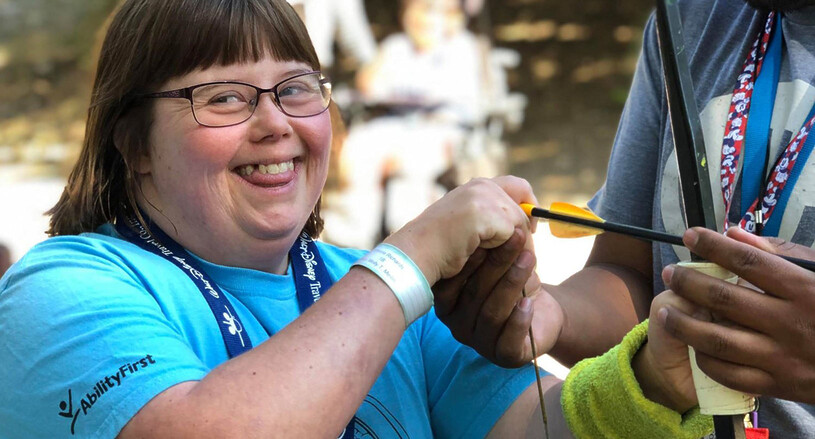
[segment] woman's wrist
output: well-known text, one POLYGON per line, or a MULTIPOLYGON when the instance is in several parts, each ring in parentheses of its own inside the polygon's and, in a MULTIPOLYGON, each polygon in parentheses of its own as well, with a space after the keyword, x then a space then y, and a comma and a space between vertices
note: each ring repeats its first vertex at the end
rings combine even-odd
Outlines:
POLYGON ((385 239, 383 243, 395 246, 411 259, 424 276, 429 285, 434 285, 440 278, 439 268, 430 261, 425 259, 424 254, 421 249, 422 244, 428 241, 421 238, 419 233, 408 233, 415 232, 412 228, 407 232, 403 230, 410 228, 410 223, 401 230, 396 232, 385 239))
POLYGON ((424 275, 412 259, 396 246, 388 243, 383 243, 378 245, 370 252, 355 262, 353 266, 359 265, 366 268, 378 276, 391 290, 401 306, 405 320, 405 328, 428 312, 433 306, 434 297, 430 287, 424 275))

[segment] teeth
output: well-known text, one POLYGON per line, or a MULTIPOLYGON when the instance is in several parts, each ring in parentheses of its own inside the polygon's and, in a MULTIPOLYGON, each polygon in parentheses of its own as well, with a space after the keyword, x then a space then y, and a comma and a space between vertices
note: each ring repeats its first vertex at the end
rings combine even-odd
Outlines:
POLYGON ((256 170, 262 174, 273 175, 282 173, 288 171, 294 171, 294 164, 292 160, 283 163, 266 165, 262 164, 254 165, 249 165, 239 168, 238 173, 245 176, 249 176, 256 170))

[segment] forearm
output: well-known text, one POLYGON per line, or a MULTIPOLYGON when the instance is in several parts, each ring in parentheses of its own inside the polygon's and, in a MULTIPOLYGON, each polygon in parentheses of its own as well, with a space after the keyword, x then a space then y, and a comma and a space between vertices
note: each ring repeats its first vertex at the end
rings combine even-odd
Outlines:
POLYGON ((124 429, 121 437, 336 437, 352 417, 388 360, 405 329, 405 321, 400 305, 385 283, 366 269, 357 267, 335 284, 323 298, 283 330, 250 351, 223 364, 209 373, 203 380, 170 389, 150 402, 137 416, 147 415, 130 430, 124 429))
MULTIPOLYGON (((487 437, 488 439, 513 438, 520 438, 537 439, 545 437, 543 417, 540 407, 540 399, 537 385, 535 382, 525 390, 498 421, 487 437)), ((566 422, 560 402, 561 396, 562 382, 552 375, 542 378, 541 385, 544 392, 544 402, 547 419, 548 437, 555 439, 562 439, 573 438, 566 422)))
MULTIPOLYGON (((566 382, 560 382, 550 375, 542 380, 547 420, 548 437, 554 438, 588 437, 592 438, 611 437, 649 438, 654 437, 698 438, 707 435, 712 428, 711 418, 700 414, 693 401, 681 396, 676 384, 665 380, 655 365, 641 359, 648 357, 648 346, 646 342, 647 325, 643 324, 628 333, 621 343, 601 356, 583 361, 571 370, 566 382)), ((491 432, 490 437, 516 437, 539 438, 544 436, 537 390, 534 383, 515 401, 491 432)))
POLYGON ((572 365, 584 358, 600 355, 618 343, 630 329, 647 317, 652 296, 651 280, 646 278, 640 272, 622 266, 609 264, 595 264, 585 268, 557 286, 546 286, 547 291, 555 298, 563 309, 564 319, 562 330, 555 346, 549 353, 564 364, 572 365))

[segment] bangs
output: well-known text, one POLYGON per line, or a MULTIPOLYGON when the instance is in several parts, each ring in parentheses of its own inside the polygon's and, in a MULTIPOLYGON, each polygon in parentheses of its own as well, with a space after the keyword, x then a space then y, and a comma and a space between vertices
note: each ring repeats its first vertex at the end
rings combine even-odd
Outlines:
POLYGON ((146 11, 146 20, 155 19, 151 24, 145 24, 146 32, 134 44, 146 43, 146 61, 140 70, 149 72, 149 83, 140 84, 147 88, 155 87, 174 77, 183 75, 197 69, 204 69, 216 65, 228 65, 238 63, 256 62, 269 55, 279 61, 296 61, 305 63, 315 70, 319 70, 319 62, 304 25, 295 11, 285 0, 155 0, 146 2, 147 9, 154 9, 153 14, 146 11))

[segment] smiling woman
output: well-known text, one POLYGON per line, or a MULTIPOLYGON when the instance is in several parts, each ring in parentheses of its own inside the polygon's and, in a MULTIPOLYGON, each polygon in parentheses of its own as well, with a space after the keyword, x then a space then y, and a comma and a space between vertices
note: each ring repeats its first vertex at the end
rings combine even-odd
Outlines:
MULTIPOLYGON (((242 437, 433 436, 486 436, 512 406, 521 401, 505 425, 518 425, 513 416, 526 418, 527 392, 535 376, 525 338, 532 315, 530 298, 521 303, 521 287, 533 268, 530 236, 532 225, 517 203, 536 201, 526 181, 509 177, 475 181, 451 193, 372 252, 344 249, 314 241, 321 233, 320 198, 327 176, 331 141, 331 82, 319 70, 319 63, 300 18, 284 0, 125 0, 113 14, 101 49, 82 152, 59 202, 52 210, 50 239, 35 247, 0 281, 0 385, 14 390, 0 394, 0 424, 11 437, 242 437), (464 291, 491 303, 483 309, 501 320, 483 326, 492 341, 480 344, 479 351, 494 362, 521 368, 504 370, 455 340, 446 326, 429 310, 435 297, 431 285, 449 301, 464 291), (466 283, 471 276, 486 276, 490 282, 466 283), (492 251, 491 264, 481 264, 492 251)), ((451 314, 473 320, 482 312, 480 306, 451 314)))
POLYGON ((148 94, 147 98, 164 98, 153 103, 154 122, 151 129, 148 153, 140 157, 136 166, 140 188, 137 198, 147 214, 163 230, 175 229, 187 249, 210 262, 284 274, 287 266, 287 251, 314 209, 327 176, 330 145, 330 119, 326 111, 331 95, 327 80, 305 63, 296 61, 279 61, 269 54, 258 61, 200 69, 170 80, 159 89, 172 91, 148 94), (230 239, 210 240, 197 237, 225 235, 230 239), (211 82, 220 78, 237 78, 240 82, 211 82), (190 99, 172 99, 185 92, 190 99), (310 92, 293 95, 298 88, 310 92))

